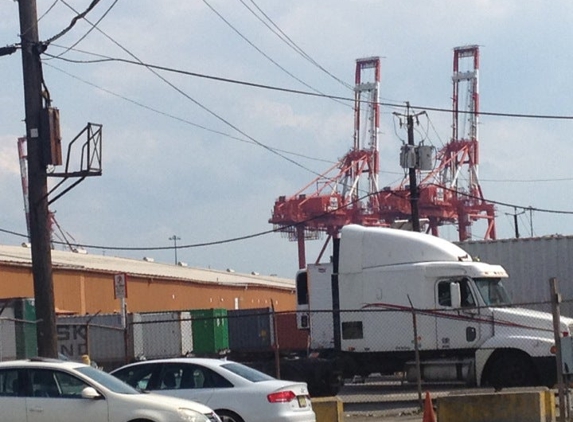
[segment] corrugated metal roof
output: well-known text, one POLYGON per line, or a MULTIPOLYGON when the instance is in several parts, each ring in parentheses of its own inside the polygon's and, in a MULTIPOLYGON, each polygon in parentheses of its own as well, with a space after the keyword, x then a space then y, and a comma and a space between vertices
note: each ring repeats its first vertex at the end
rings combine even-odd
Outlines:
MULTIPOLYGON (((94 271, 114 273, 126 273, 130 275, 195 282, 214 283, 225 285, 258 285, 276 288, 289 289, 295 289, 295 280, 271 276, 267 276, 255 274, 244 274, 220 270, 216 270, 174 265, 124 258, 100 255, 94 255, 53 250, 51 255, 53 268, 68 269, 84 269, 88 271, 94 271)), ((25 247, 0 245, 0 263, 18 265, 31 265, 31 249, 25 247)))

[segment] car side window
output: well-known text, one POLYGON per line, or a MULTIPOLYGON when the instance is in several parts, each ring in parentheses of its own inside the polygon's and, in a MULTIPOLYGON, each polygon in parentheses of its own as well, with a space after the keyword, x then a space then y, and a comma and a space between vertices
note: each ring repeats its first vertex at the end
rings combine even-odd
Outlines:
POLYGON ((24 376, 22 371, 21 375, 17 369, 9 369, 0 371, 0 396, 14 396, 23 395, 23 390, 20 388, 24 386, 23 378, 22 380, 19 378, 24 376))
POLYGON ((198 365, 190 364, 186 364, 182 367, 184 368, 181 374, 181 378, 179 388, 186 389, 218 388, 228 388, 234 386, 227 379, 208 368, 198 365))
POLYGON ((82 398, 82 390, 89 386, 89 385, 72 375, 67 373, 61 372, 55 372, 55 376, 60 389, 61 397, 66 398, 82 398))
POLYGON ((462 279, 460 282, 461 304, 462 307, 471 307, 476 306, 476 302, 475 300, 467 279, 462 279))
POLYGON ((60 397, 61 393, 60 389, 56 380, 54 371, 43 369, 30 369, 30 375, 32 382, 32 396, 37 397, 60 397))
POLYGON ((438 302, 440 306, 445 306, 450 307, 452 306, 450 292, 450 282, 448 281, 443 281, 438 284, 438 302))
POLYGON ((162 390, 179 389, 181 384, 183 369, 180 365, 165 365, 158 382, 157 388, 162 390))
POLYGON ((147 390, 153 387, 150 383, 153 374, 157 369, 157 365, 151 364, 145 364, 141 365, 137 365, 133 367, 127 368, 113 375, 133 387, 140 390, 147 390))

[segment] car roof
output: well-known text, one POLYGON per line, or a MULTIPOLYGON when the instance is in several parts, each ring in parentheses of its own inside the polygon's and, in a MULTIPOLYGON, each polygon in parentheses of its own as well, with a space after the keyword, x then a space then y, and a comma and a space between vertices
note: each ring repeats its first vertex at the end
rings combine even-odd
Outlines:
POLYGON ((51 368, 56 369, 60 368, 69 369, 76 369, 87 366, 86 364, 70 361, 66 361, 57 359, 45 358, 37 357, 39 358, 33 358, 27 359, 6 361, 0 362, 0 369, 5 368, 11 368, 15 367, 24 368, 28 367, 31 368, 51 368))
POLYGON ((141 364, 152 363, 194 363, 206 366, 221 366, 230 363, 236 363, 236 362, 224 359, 210 358, 186 357, 176 357, 174 358, 164 358, 144 360, 138 361, 124 366, 124 367, 141 364))

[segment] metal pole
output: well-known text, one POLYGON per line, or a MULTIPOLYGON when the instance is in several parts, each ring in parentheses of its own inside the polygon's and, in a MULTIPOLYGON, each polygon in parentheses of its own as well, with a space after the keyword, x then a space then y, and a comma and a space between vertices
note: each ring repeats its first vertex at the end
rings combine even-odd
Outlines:
POLYGON ((341 326, 340 303, 339 278, 339 262, 340 240, 340 236, 335 236, 332 238, 333 242, 333 272, 331 276, 332 301, 333 319, 333 337, 335 350, 340 351, 341 349, 341 326))
POLYGON ((419 347, 417 327, 417 318, 415 309, 408 294, 408 300, 410 304, 412 313, 413 327, 414 339, 415 353, 415 357, 417 376, 417 380, 418 398, 420 410, 423 410, 422 388, 421 381, 421 364, 419 351, 419 347))
POLYGON ((553 277, 549 280, 551 289, 551 299, 553 319, 553 327, 556 350, 556 365, 557 375, 559 410, 559 422, 566 422, 566 409, 565 390, 563 381, 561 341, 560 316, 560 308, 561 296, 558 292, 557 279, 553 277))
POLYGON ((46 357, 57 358, 56 322, 52 270, 49 219, 46 162, 42 153, 44 143, 49 142, 45 137, 46 130, 41 130, 42 94, 42 70, 40 56, 44 47, 39 43, 36 0, 19 0, 19 9, 25 105, 26 135, 28 152, 28 171, 30 219, 30 232, 32 267, 34 286, 36 316, 38 320, 37 331, 38 355, 46 357))
POLYGON ((175 264, 176 266, 178 262, 177 253, 177 240, 180 240, 180 238, 175 235, 174 235, 168 239, 174 241, 174 246, 175 260, 175 264))

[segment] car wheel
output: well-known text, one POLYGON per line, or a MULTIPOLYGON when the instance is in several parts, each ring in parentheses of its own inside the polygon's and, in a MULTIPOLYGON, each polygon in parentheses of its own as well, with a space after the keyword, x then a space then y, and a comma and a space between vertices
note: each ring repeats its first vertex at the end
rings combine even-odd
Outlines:
POLYGON ((244 421, 240 416, 233 412, 225 410, 216 410, 215 412, 220 418, 222 422, 244 422, 244 421))

